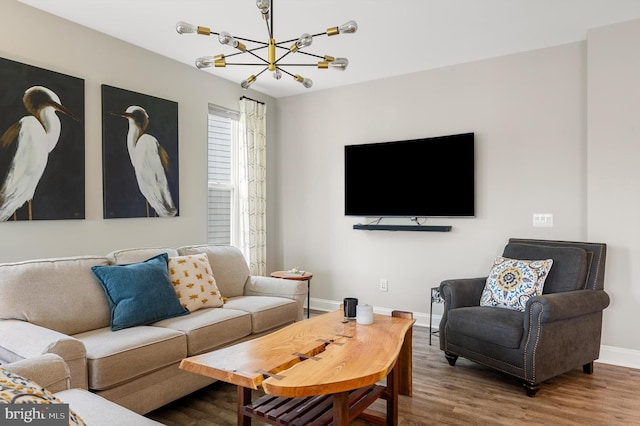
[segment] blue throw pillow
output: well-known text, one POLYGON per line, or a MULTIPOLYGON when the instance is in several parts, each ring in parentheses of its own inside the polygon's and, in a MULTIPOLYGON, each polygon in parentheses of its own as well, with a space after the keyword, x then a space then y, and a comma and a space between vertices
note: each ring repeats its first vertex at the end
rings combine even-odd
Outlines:
POLYGON ((148 324, 165 319, 189 314, 189 310, 182 306, 170 281, 168 273, 168 254, 162 253, 143 262, 126 265, 94 266, 90 269, 98 279, 106 294, 111 310, 111 329, 115 331, 130 327, 148 324))

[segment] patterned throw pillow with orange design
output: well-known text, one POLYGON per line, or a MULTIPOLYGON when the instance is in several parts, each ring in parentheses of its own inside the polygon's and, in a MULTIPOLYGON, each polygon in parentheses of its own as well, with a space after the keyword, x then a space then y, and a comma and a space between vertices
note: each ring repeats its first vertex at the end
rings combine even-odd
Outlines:
MULTIPOLYGON (((5 369, 0 366, 0 404, 64 404, 64 402, 47 390, 31 380, 5 369)), ((85 422, 69 407, 69 426, 86 426, 85 422)), ((14 417, 16 421, 8 420, 8 423, 1 424, 28 424, 32 421, 28 419, 18 419, 14 417)), ((0 419, 7 419, 6 412, 7 409, 3 408, 3 412, 4 416, 0 416, 0 419)), ((32 411, 20 408, 15 410, 19 412, 23 411, 32 411)), ((37 419, 32 418, 34 424, 38 424, 37 419)))
POLYGON ((181 304, 191 312, 206 307, 219 307, 223 305, 223 299, 217 287, 208 259, 207 254, 193 255, 170 257, 168 261, 169 276, 181 304))

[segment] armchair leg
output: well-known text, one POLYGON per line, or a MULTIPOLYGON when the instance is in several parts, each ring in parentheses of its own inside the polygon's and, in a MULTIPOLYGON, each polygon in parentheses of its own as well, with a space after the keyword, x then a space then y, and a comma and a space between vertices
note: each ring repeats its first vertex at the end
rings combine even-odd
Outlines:
POLYGON ((535 397, 536 394, 540 388, 540 384, 527 381, 522 382, 528 397, 535 397))
POLYGON ((593 374, 594 366, 593 360, 592 362, 588 363, 583 365, 583 372, 587 374, 593 374))
POLYGON ((453 354, 449 352, 445 351, 445 357, 450 365, 451 366, 455 366, 455 364, 458 358, 458 355, 453 354))

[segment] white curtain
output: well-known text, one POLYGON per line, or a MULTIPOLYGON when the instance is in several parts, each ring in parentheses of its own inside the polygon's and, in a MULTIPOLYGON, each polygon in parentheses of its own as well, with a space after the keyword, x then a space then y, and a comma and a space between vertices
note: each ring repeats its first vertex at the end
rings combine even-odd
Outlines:
POLYGON ((247 98, 241 98, 240 102, 239 159, 240 166, 239 175, 240 239, 240 248, 243 252, 249 264, 251 275, 266 275, 266 105, 247 98))

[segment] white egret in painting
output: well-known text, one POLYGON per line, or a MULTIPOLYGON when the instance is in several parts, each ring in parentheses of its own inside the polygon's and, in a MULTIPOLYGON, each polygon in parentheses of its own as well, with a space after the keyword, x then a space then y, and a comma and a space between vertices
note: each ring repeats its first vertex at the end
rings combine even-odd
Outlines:
POLYGON ((165 217, 175 216, 177 212, 168 185, 166 173, 169 168, 169 157, 166 151, 154 136, 145 133, 149 124, 149 117, 145 109, 139 106, 132 105, 127 108, 125 112, 111 112, 112 115, 120 116, 126 118, 130 124, 127 135, 127 146, 131 162, 134 169, 139 189, 146 199, 147 203, 147 217, 149 217, 149 205, 153 208, 158 216, 165 217))
POLYGON ((33 86, 26 90, 23 97, 23 103, 29 115, 25 116, 6 130, 0 137, 0 155, 10 155, 14 153, 0 187, 0 221, 5 221, 11 217, 16 218, 15 211, 28 202, 28 210, 29 220, 32 220, 32 200, 37 187, 47 165, 49 153, 56 147, 61 133, 61 122, 56 112, 63 113, 78 121, 76 116, 63 106, 58 95, 48 88, 41 86, 33 86))

